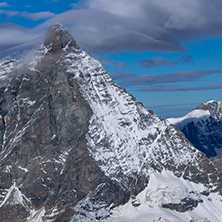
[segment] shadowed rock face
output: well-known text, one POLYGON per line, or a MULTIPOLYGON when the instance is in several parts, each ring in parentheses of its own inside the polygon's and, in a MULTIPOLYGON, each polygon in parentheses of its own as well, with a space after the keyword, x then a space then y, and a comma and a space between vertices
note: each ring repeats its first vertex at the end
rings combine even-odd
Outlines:
MULTIPOLYGON (((95 221, 99 221, 110 216, 110 209, 125 203, 131 198, 134 205, 139 205, 134 197, 143 190, 149 182, 149 171, 161 171, 165 169, 173 172, 176 176, 205 185, 211 190, 220 191, 220 181, 218 171, 210 161, 201 153, 191 146, 182 133, 152 112, 146 109, 129 94, 114 83, 98 63, 81 50, 72 37, 60 24, 50 27, 43 44, 38 50, 34 58, 28 64, 15 62, 5 63, 4 68, 9 75, 3 78, 4 83, 0 89, 0 213, 5 222, 18 221, 37 221, 41 219, 45 221, 83 221, 87 218, 95 221)), ((184 199, 182 203, 170 203, 164 207, 181 212, 195 208, 199 202, 192 199, 184 199)))
POLYGON ((215 156, 222 152, 222 101, 219 102, 215 101, 209 101, 209 102, 201 104, 188 114, 185 117, 190 114, 196 112, 203 112, 208 113, 208 116, 201 116, 191 119, 193 118, 183 120, 176 123, 176 127, 182 131, 190 142, 199 150, 204 153, 205 153, 208 158, 215 156))
POLYGON ((204 121, 200 120, 198 124, 196 124, 193 122, 186 124, 181 130, 185 135, 190 142, 199 150, 204 153, 205 153, 208 158, 215 156, 220 152, 221 152, 222 146, 222 122, 214 119, 215 118, 210 117, 208 120, 204 121))

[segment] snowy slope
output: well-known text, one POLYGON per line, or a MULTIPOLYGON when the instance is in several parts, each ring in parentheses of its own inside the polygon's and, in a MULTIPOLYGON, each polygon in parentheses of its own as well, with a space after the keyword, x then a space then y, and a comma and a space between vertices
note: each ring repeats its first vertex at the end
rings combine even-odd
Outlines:
MULTIPOLYGON (((90 121, 89 131, 87 135, 88 147, 92 156, 97 162, 106 175, 118 181, 126 182, 126 176, 137 174, 148 176, 148 170, 152 165, 158 169, 162 169, 163 167, 176 168, 190 164, 196 164, 202 158, 200 153, 188 143, 178 130, 177 130, 165 120, 159 117, 149 110, 147 110, 139 103, 131 95, 114 83, 107 73, 103 68, 99 62, 89 56, 84 52, 79 50, 73 54, 74 49, 64 55, 63 60, 68 72, 73 73, 75 78, 79 84, 81 92, 90 105, 93 111, 93 115, 90 121)), ((69 51, 70 47, 65 50, 69 51)))
POLYGON ((196 109, 198 110, 194 110, 182 117, 176 118, 169 118, 168 120, 171 124, 175 125, 179 128, 184 128, 182 127, 188 123, 193 122, 195 123, 199 121, 200 120, 205 120, 209 118, 210 116, 210 112, 207 110, 202 110, 196 109))
POLYGON ((198 222, 208 222, 206 221, 218 222, 222 221, 222 201, 221 196, 215 193, 206 195, 204 191, 207 191, 207 188, 200 184, 195 183, 176 177, 170 172, 165 170, 160 173, 155 172, 150 174, 150 181, 148 185, 145 190, 138 194, 136 198, 140 205, 136 207, 132 205, 132 199, 128 203, 113 210, 113 215, 106 222, 113 222, 117 221, 126 222, 133 222, 136 220, 142 222, 155 222, 159 221, 166 222, 185 222, 189 221, 198 222), (164 208, 164 204, 175 204, 179 203, 186 198, 191 199, 196 201, 198 206, 195 209, 184 212, 171 211, 171 210, 164 208))

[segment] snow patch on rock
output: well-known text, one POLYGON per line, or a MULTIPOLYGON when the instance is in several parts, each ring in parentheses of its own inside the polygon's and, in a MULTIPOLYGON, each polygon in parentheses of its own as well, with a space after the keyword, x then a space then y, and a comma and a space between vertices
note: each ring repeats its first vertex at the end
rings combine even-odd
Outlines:
POLYGON ((25 207, 26 209, 27 207, 27 202, 30 202, 28 198, 23 195, 19 189, 16 185, 17 184, 13 184, 7 191, 7 193, 4 199, 0 205, 0 209, 3 205, 21 205, 25 207))

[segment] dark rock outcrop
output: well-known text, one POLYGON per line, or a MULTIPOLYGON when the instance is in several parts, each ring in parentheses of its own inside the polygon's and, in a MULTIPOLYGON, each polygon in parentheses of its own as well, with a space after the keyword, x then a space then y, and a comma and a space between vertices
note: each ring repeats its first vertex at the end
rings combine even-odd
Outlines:
POLYGON ((172 203, 166 204, 162 204, 162 207, 165 208, 178 211, 179 212, 183 212, 190 211, 197 207, 198 205, 198 203, 202 203, 204 201, 200 199, 201 200, 197 200, 190 198, 185 198, 181 200, 181 203, 176 203, 170 204, 172 203))

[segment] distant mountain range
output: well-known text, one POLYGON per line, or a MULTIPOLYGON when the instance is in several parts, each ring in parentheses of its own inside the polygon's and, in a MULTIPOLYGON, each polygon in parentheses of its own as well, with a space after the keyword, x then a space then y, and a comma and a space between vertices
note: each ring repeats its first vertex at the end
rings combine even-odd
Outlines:
POLYGON ((222 101, 218 102, 216 101, 209 101, 209 102, 201 104, 189 113, 183 117, 179 118, 173 118, 167 119, 184 133, 187 138, 194 146, 207 155, 207 157, 212 157, 222 153, 222 101))

